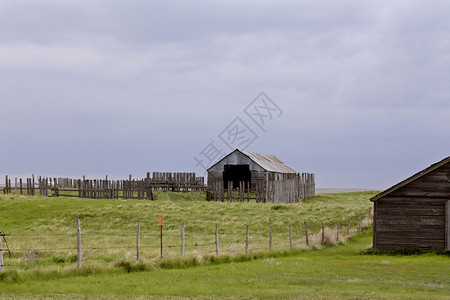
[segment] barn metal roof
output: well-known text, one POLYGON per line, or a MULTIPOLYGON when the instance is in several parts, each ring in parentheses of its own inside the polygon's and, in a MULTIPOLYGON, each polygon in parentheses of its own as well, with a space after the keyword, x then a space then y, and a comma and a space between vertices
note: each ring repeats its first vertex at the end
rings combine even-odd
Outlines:
POLYGON ((214 166, 218 164, 229 156, 236 152, 239 152, 247 157, 258 165, 263 169, 268 172, 283 173, 288 173, 297 174, 298 172, 288 166, 282 161, 274 155, 261 154, 240 149, 236 149, 230 153, 217 162, 207 169, 207 171, 211 170, 214 166))
POLYGON ((250 158, 252 160, 260 166, 265 170, 269 172, 284 173, 297 173, 297 172, 288 166, 282 161, 274 155, 261 154, 238 149, 235 150, 239 151, 250 158))
POLYGON ((450 162, 450 156, 428 167, 406 179, 386 190, 378 194, 370 199, 370 201, 375 201, 399 189, 404 186, 421 177, 450 162))

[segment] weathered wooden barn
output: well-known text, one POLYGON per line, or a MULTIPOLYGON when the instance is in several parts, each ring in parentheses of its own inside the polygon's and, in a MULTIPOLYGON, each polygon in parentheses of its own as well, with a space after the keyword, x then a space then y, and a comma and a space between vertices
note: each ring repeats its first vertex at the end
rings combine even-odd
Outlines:
POLYGON ((306 173, 300 174, 293 169, 289 167, 274 155, 267 155, 236 149, 208 169, 208 186, 210 190, 225 189, 230 186, 234 189, 242 188, 241 183, 246 183, 243 185, 250 187, 251 191, 264 193, 262 202, 295 202, 310 197, 314 196, 315 191, 314 174, 310 174, 306 173))
POLYGON ((447 157, 390 188, 370 199, 374 204, 374 222, 373 249, 394 249, 399 248, 443 251, 441 250, 450 250, 450 157, 447 157))

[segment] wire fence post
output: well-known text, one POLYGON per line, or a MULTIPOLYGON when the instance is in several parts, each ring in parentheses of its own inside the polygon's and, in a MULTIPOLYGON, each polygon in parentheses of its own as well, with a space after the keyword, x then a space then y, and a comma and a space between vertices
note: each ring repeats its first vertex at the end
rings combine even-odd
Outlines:
POLYGON ((322 224, 322 232, 321 243, 323 246, 324 242, 324 221, 322 224))
POLYGON ((338 220, 337 225, 337 241, 339 241, 339 235, 340 227, 340 223, 338 220))
POLYGON ((272 224, 270 227, 270 231, 269 244, 269 250, 272 250, 272 224))
POLYGON ((139 220, 137 223, 137 260, 139 263, 140 259, 140 230, 141 224, 139 220))
POLYGON ((184 227, 184 223, 182 223, 181 226, 181 256, 184 256, 185 250, 185 236, 184 227))
POLYGON ((359 232, 361 232, 361 215, 359 215, 359 232))
POLYGON ((248 253, 249 239, 249 225, 246 225, 246 242, 245 253, 248 253))
POLYGON ((215 241, 216 251, 216 255, 219 255, 219 245, 218 230, 218 226, 216 223, 215 228, 215 241))
POLYGON ((162 259, 163 255, 163 226, 160 226, 160 256, 162 259))
POLYGON ((304 222, 305 231, 306 245, 307 246, 309 246, 308 232, 307 228, 307 224, 308 223, 304 222))
POLYGON ((369 219, 371 219, 371 210, 372 208, 370 206, 369 211, 369 219))
POLYGON ((348 220, 347 233, 347 238, 349 236, 350 232, 350 220, 348 220))
POLYGON ((293 247, 292 232, 292 227, 293 226, 289 225, 289 233, 290 245, 290 249, 294 248, 293 247))
POLYGON ((77 219, 77 267, 80 268, 81 268, 82 263, 82 259, 81 254, 82 256, 81 249, 81 234, 80 219, 77 219))
POLYGON ((0 230, 0 272, 3 272, 4 270, 3 256, 2 239, 2 234, 0 230))

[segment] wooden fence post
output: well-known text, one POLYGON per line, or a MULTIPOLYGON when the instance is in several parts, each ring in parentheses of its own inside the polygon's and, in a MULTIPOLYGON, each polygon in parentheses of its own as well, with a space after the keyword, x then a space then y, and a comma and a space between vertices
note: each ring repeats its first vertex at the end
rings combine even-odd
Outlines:
POLYGON ((369 209, 369 219, 371 219, 371 206, 369 209))
MULTIPOLYGON (((184 256, 185 250, 185 236, 184 227, 184 223, 182 223, 181 226, 181 256, 184 256)), ((146 176, 149 176, 149 172, 148 175, 146 176)))
POLYGON ((323 246, 324 242, 324 221, 322 224, 322 234, 321 243, 323 246))
POLYGON ((350 220, 348 220, 347 233, 347 238, 349 236, 350 232, 350 220))
POLYGON ((359 215, 359 232, 361 232, 361 215, 359 215))
POLYGON ((80 219, 77 219, 77 250, 78 254, 77 259, 77 264, 78 268, 81 268, 82 263, 81 258, 82 253, 81 252, 81 234, 80 219))
POLYGON ((290 245, 290 249, 294 248, 293 247, 292 232, 292 227, 293 226, 289 225, 289 233, 290 245))
POLYGON ((160 255, 162 259, 163 256, 163 226, 160 226, 160 255))
POLYGON ((245 253, 248 253, 249 239, 249 225, 246 225, 246 244, 245 253))
POLYGON ((219 255, 219 245, 218 230, 218 226, 216 223, 215 228, 215 239, 216 251, 216 255, 219 255))
POLYGON ((0 231, 0 272, 3 272, 4 270, 3 255, 2 240, 2 234, 0 231))
POLYGON ((269 250, 272 250, 272 224, 270 227, 270 231, 269 244, 269 250))
POLYGON ((139 220, 137 223, 137 260, 139 263, 140 259, 140 230, 141 224, 139 220))
POLYGON ((337 241, 339 241, 339 234, 340 224, 338 220, 337 227, 337 241))
POLYGON ((307 224, 308 223, 304 222, 305 231, 306 245, 309 246, 308 232, 307 228, 307 224))

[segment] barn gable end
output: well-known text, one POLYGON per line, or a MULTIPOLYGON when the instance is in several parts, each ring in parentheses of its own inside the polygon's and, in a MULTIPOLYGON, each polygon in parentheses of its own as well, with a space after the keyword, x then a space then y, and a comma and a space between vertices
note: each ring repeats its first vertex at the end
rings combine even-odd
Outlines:
POLYGON ((371 199, 374 203, 374 228, 373 247, 379 249, 392 249, 397 248, 431 250, 441 251, 449 248, 449 215, 448 211, 450 196, 450 156, 408 178, 371 199))

